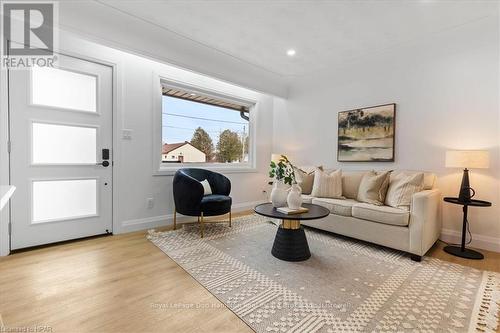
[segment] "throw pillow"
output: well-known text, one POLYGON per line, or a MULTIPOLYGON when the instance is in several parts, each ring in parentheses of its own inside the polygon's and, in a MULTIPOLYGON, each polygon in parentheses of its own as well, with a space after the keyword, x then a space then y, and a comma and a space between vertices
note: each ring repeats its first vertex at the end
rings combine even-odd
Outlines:
POLYGON ((200 182, 202 185, 204 189, 204 195, 211 195, 212 193, 211 187, 207 179, 204 180, 200 182))
POLYGON ((343 199, 342 192, 342 173, 340 169, 337 170, 330 173, 328 173, 318 168, 316 168, 314 176, 314 180, 311 195, 315 197, 334 198, 343 199))
POLYGON ((358 194, 357 199, 358 201, 376 205, 384 205, 386 195, 389 184, 390 175, 391 171, 380 172, 370 171, 365 173, 363 177, 359 186, 358 194))
MULTIPOLYGON (((307 169, 303 168, 300 168, 294 167, 294 171, 297 184, 301 187, 302 191, 302 194, 306 194, 307 195, 311 194, 313 186, 315 170, 314 168, 312 171, 303 171, 307 169)), ((322 170, 322 166, 320 166, 316 168, 318 168, 322 170)))
POLYGON ((385 203, 389 206, 397 208, 401 208, 409 210, 413 194, 421 191, 424 187, 424 173, 418 173, 410 175, 402 173, 396 176, 391 182, 388 189, 385 203))
POLYGON ((350 199, 356 199, 358 194, 359 186, 363 177, 366 172, 364 171, 344 171, 342 174, 342 195, 350 199))

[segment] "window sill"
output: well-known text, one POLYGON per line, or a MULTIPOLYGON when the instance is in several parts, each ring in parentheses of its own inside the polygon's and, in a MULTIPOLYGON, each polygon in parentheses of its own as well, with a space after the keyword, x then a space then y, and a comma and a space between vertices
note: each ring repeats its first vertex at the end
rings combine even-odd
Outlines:
POLYGON ((205 165, 207 166, 199 165, 180 165, 175 167, 161 167, 152 174, 155 176, 173 176, 177 170, 184 168, 200 168, 222 173, 224 174, 243 173, 257 173, 258 171, 256 167, 250 166, 225 166, 205 165))

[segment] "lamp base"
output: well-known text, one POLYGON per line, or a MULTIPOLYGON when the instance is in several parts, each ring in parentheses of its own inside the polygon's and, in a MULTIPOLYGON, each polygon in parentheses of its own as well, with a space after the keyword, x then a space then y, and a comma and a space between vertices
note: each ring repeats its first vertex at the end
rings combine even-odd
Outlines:
POLYGON ((466 202, 470 201, 471 197, 471 190, 469 183, 469 171, 466 167, 463 171, 463 174, 459 193, 458 197, 460 201, 465 202, 466 202))
POLYGON ((477 251, 470 249, 466 248, 462 251, 460 246, 457 246, 449 245, 445 247, 444 246, 444 251, 450 254, 460 257, 470 259, 479 260, 484 259, 484 255, 477 251))

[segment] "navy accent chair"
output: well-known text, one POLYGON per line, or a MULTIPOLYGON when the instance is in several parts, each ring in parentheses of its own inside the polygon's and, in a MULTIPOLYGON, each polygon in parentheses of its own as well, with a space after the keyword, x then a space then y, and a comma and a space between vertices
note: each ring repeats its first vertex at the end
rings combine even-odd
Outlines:
POLYGON ((204 217, 209 216, 215 216, 229 214, 229 225, 231 228, 231 211, 232 199, 229 195, 231 190, 231 184, 228 178, 221 174, 204 169, 194 168, 184 168, 178 170, 175 174, 173 180, 173 191, 175 207, 174 210, 174 231, 176 228, 176 213, 188 216, 196 216, 200 225, 200 230, 202 239, 204 235, 204 217), (210 183, 212 195, 204 195, 204 190, 201 181, 206 180, 210 183))

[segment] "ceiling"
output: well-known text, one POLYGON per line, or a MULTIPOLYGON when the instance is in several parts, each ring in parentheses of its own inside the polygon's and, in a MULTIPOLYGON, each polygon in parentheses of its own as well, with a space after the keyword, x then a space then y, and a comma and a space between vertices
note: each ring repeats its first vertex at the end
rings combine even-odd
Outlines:
POLYGON ((160 28, 270 72, 283 76, 303 75, 351 61, 368 57, 374 53, 386 51, 450 29, 498 14, 498 3, 494 1, 455 1, 439 0, 349 1, 294 1, 290 0, 262 1, 237 0, 233 1, 197 1, 96 0, 102 5, 140 20, 145 24, 160 28), (285 52, 291 48, 296 50, 295 57, 288 57, 285 52))

